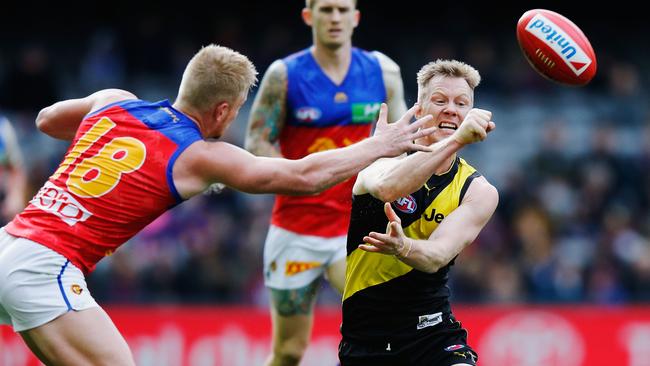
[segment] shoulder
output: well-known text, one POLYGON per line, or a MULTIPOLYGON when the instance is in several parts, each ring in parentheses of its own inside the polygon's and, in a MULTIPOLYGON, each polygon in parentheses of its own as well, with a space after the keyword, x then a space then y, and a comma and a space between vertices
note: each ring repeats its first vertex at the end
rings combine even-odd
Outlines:
POLYGON ((269 84, 273 84, 275 87, 277 83, 286 83, 287 77, 287 66, 283 60, 276 60, 269 66, 265 73, 261 88, 269 84))
POLYGON ((483 176, 478 176, 471 182, 467 192, 463 199, 463 203, 469 201, 479 202, 479 205, 494 209, 498 203, 499 197, 498 190, 483 176))
POLYGON ((137 99, 137 96, 130 92, 125 90, 119 89, 105 89, 97 92, 89 96, 90 100, 92 104, 92 110, 100 109, 110 104, 115 103, 122 101, 129 100, 133 100, 137 99))
POLYGON ((275 77, 282 76, 286 76, 287 70, 287 66, 284 60, 278 59, 273 62, 268 68, 265 74, 265 75, 275 77))
POLYGON ((386 73, 400 73, 400 68, 398 64, 390 58, 384 54, 378 51, 372 51, 371 53, 376 57, 383 72, 386 73))

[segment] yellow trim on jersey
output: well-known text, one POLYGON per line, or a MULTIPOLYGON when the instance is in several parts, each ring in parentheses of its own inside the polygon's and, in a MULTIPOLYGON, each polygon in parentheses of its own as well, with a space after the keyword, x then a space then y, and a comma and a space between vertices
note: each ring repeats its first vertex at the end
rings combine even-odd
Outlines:
MULTIPOLYGON (((404 232, 408 237, 418 239, 428 239, 436 228, 438 227, 441 221, 460 205, 460 193, 468 177, 472 175, 476 170, 465 162, 461 158, 455 177, 436 197, 428 206, 424 211, 421 218, 411 223, 408 227, 404 228, 404 232)), ((425 187, 429 191, 434 190, 436 187, 425 187)))
MULTIPOLYGON (((394 256, 368 252, 356 248, 347 258, 346 265, 346 274, 343 301, 360 291, 386 282, 409 273, 413 268, 405 264, 394 256)), ((460 195, 466 181, 476 170, 460 158, 458 170, 450 183, 444 187, 422 213, 420 217, 403 230, 408 237, 418 239, 428 239, 432 233, 443 219, 459 206, 460 195)), ((423 186, 419 189, 428 192, 434 191, 436 187, 423 186)))
POLYGON ((356 248, 347 258, 346 263, 346 270, 345 287, 343 297, 343 301, 358 291, 372 286, 380 284, 401 276, 411 271, 413 268, 405 264, 394 256, 368 252, 356 248), (352 281, 352 276, 356 278, 352 281))

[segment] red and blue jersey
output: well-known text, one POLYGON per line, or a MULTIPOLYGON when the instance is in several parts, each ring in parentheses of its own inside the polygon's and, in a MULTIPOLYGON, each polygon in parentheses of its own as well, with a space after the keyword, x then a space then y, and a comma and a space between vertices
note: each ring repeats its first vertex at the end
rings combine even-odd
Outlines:
MULTIPOLYGON (((377 118, 381 103, 386 100, 386 91, 379 60, 369 52, 353 48, 350 66, 347 74, 340 85, 335 84, 323 71, 317 63, 309 49, 304 50, 283 59, 287 69, 288 81, 286 106, 287 116, 279 138, 280 149, 284 157, 291 159, 299 159, 311 153, 347 146, 368 137, 377 118)), ((293 196, 277 195, 272 215, 272 224, 303 235, 314 235, 326 237, 346 235, 351 205, 351 194, 354 178, 350 179, 315 196, 293 196)))
POLYGON ((53 174, 30 202, 27 208, 6 226, 6 231, 15 236, 27 238, 62 254, 85 273, 91 272, 100 259, 113 253, 116 249, 164 212, 182 201, 175 187, 172 176, 174 163, 181 152, 191 144, 202 139, 198 126, 166 101, 155 103, 138 100, 128 100, 109 105, 86 116, 81 123, 73 141, 57 171, 53 174))

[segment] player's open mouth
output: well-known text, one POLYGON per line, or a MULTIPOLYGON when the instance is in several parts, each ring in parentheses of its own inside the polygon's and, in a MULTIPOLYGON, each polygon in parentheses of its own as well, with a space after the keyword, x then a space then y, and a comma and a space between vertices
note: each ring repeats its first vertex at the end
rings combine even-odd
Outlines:
POLYGON ((438 127, 441 129, 446 129, 457 130, 458 126, 455 124, 447 122, 441 122, 438 127))

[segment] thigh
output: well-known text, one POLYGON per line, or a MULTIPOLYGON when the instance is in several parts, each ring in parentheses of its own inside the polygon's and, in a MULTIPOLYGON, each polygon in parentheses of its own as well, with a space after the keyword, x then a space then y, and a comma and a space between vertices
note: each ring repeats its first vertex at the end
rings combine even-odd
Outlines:
POLYGON ((409 365, 409 360, 400 358, 400 355, 394 353, 388 349, 387 345, 373 345, 363 344, 341 340, 338 354, 341 366, 366 366, 370 365, 375 366, 405 366, 409 365))
POLYGON ((346 258, 344 257, 331 263, 327 268, 326 272, 326 276, 329 282, 338 292, 342 294, 344 289, 345 284, 346 262, 346 258))
POLYGON ((311 316, 316 299, 321 280, 320 278, 316 278, 310 283, 303 287, 291 289, 280 289, 270 288, 271 304, 273 310, 280 318, 301 315, 306 315, 311 316))
POLYGON ((86 310, 69 312, 48 323, 32 329, 21 332, 21 336, 38 357, 47 365, 100 365, 131 366, 135 365, 130 351, 125 341, 107 314, 99 306, 86 310))
POLYGON ((296 289, 270 289, 271 297, 271 313, 273 333, 273 347, 286 346, 290 344, 298 348, 305 348, 310 338, 313 321, 313 309, 315 302, 317 291, 320 284, 320 279, 316 279, 312 283, 305 287, 296 289))
MULTIPOLYGON (((43 325, 70 311, 81 310, 99 306, 88 291, 83 273, 65 258, 59 254, 41 245, 23 238, 14 238, 4 249, 0 256, 0 278, 4 278, 0 285, 0 305, 8 316, 9 322, 17 333, 43 325)), ((6 318, 1 321, 7 322, 6 318)))
POLYGON ((274 307, 271 311, 272 329, 272 340, 274 349, 286 349, 290 344, 292 348, 300 349, 303 348, 308 344, 311 333, 313 322, 313 313, 306 314, 302 313, 290 315, 280 315, 274 307))

